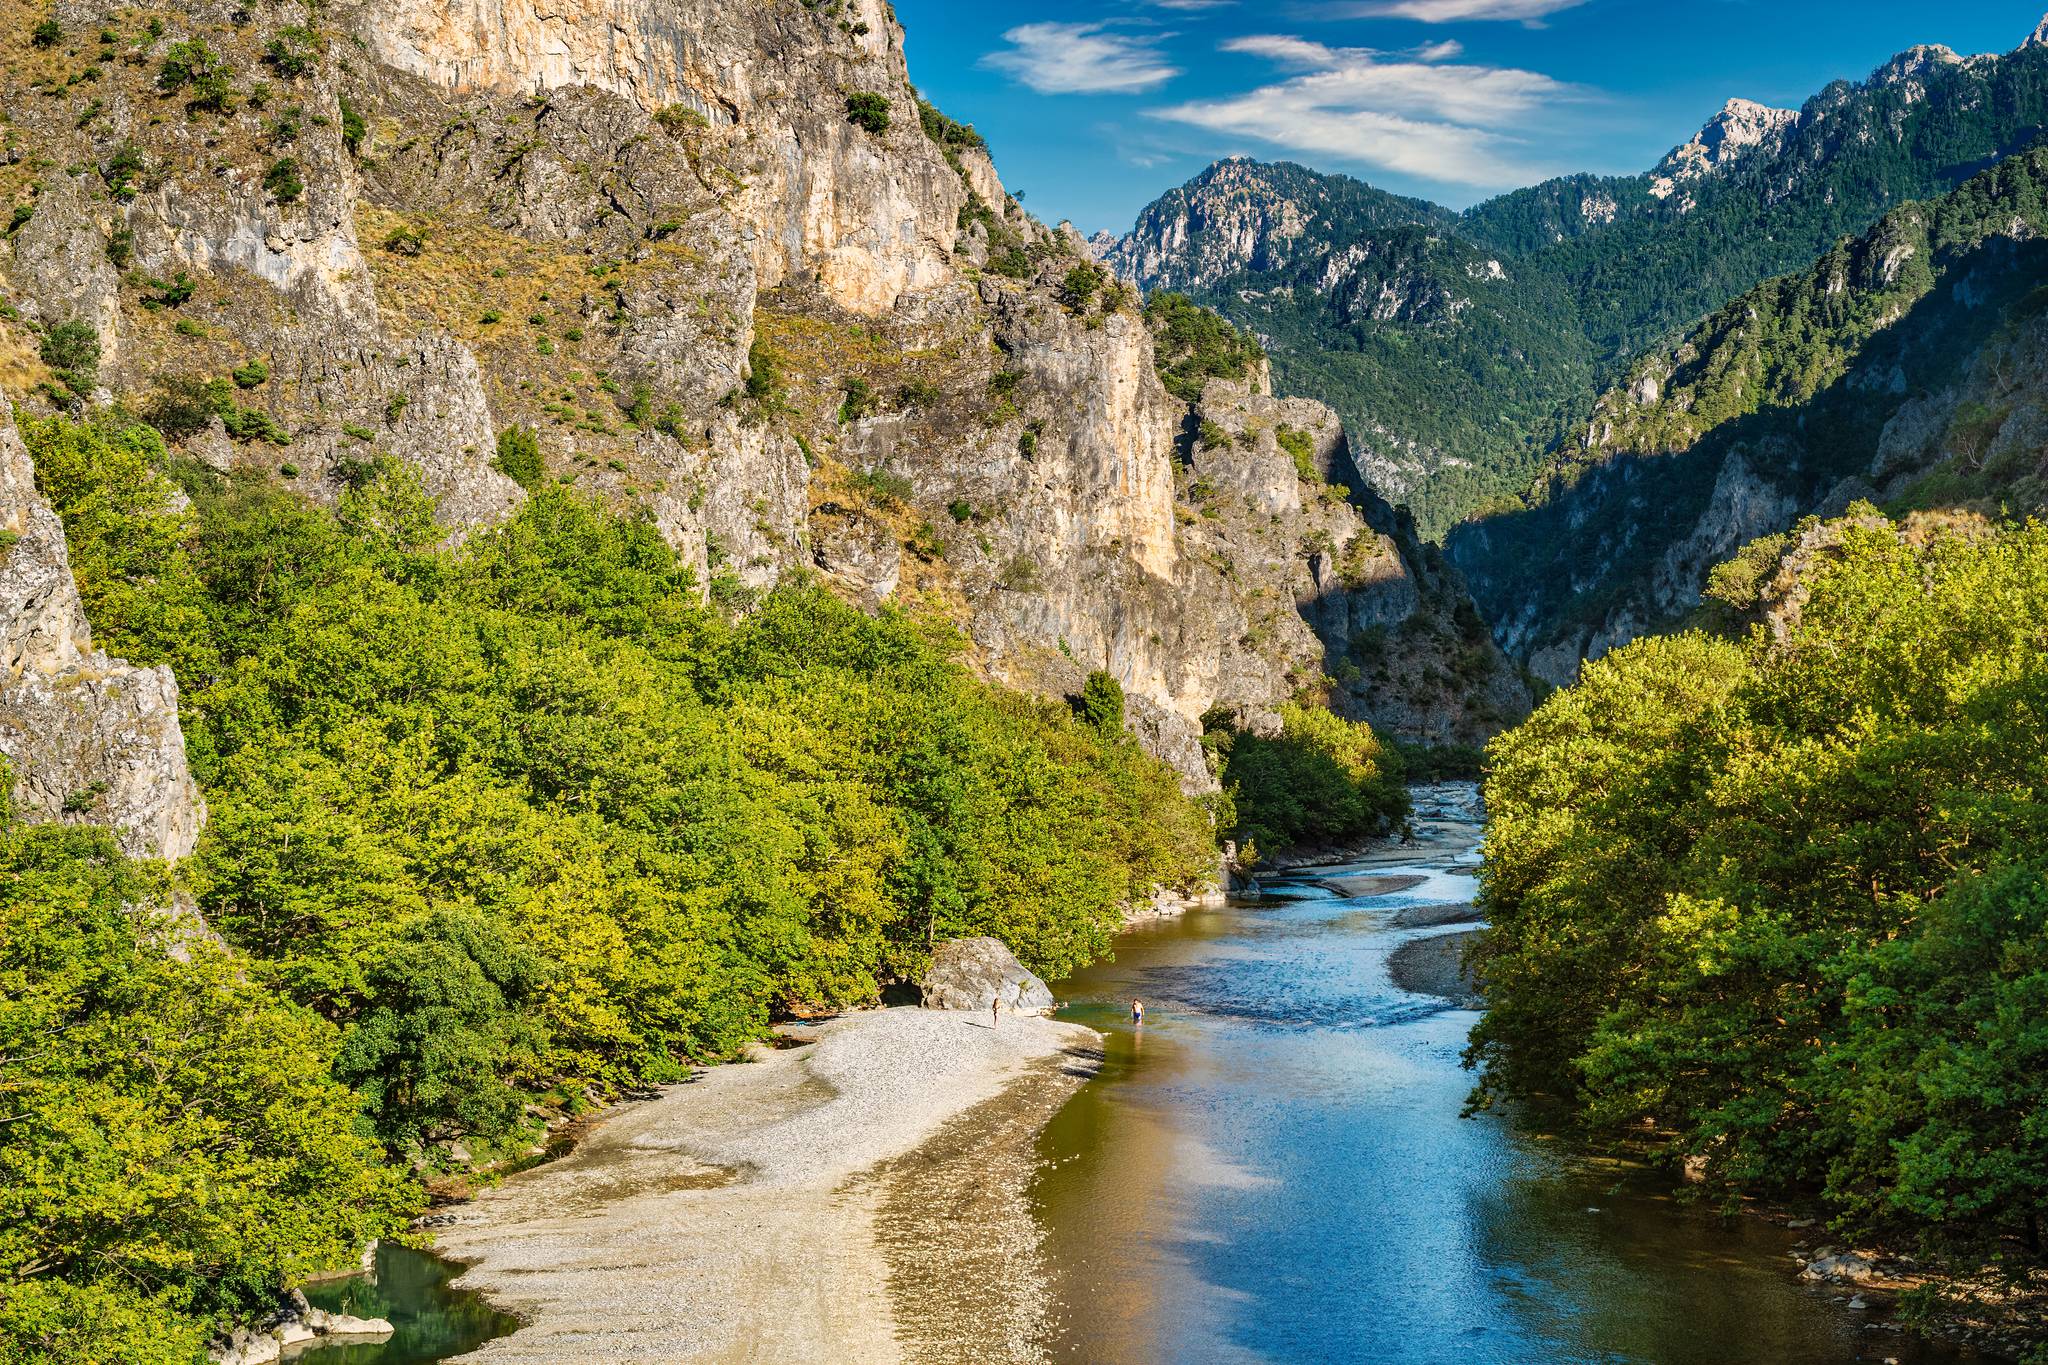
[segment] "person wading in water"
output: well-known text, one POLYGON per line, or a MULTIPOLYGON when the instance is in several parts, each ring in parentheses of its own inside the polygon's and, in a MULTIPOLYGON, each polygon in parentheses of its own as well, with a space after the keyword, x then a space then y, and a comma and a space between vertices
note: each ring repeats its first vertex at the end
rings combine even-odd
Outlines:
POLYGON ((1144 1019, 1144 1007, 1141 1000, 1133 999, 1132 1004, 1132 1015, 1134 1026, 1142 1026, 1144 1019))

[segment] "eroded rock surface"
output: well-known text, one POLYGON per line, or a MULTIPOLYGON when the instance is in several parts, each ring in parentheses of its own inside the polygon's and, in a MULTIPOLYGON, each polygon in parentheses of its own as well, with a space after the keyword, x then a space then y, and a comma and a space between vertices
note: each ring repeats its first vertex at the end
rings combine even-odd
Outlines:
POLYGON ((0 404, 0 751, 13 773, 15 810, 28 819, 104 825, 112 829, 123 852, 134 857, 180 859, 194 851, 205 814, 204 804, 188 770, 178 715, 178 689, 169 667, 138 668, 95 649, 71 573, 62 523, 35 487, 33 465, 10 413, 0 404))
POLYGON ((997 1003, 1004 1013, 1050 1014, 1057 1004, 1045 982, 1021 965, 1006 945, 991 936, 946 941, 935 948, 932 964, 921 980, 922 1002, 926 1009, 987 1012, 997 1003))

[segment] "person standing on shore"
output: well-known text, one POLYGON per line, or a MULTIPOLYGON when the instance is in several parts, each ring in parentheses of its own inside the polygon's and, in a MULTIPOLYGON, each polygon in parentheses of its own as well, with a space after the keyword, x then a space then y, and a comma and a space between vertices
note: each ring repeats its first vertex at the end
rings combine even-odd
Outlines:
POLYGON ((1142 1001, 1134 998, 1132 1002, 1132 1015, 1134 1026, 1142 1026, 1144 1019, 1144 1008, 1142 1001))
POLYGON ((991 1026, 994 1030, 999 1026, 1000 996, 996 995, 992 997, 991 1008, 991 1026))

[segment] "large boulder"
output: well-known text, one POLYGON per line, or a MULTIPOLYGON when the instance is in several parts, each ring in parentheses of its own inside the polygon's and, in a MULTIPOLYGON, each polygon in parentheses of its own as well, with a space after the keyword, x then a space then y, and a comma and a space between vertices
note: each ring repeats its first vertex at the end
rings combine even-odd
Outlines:
POLYGON ((921 981, 923 1006, 928 1009, 987 1011, 999 1000, 1006 1013, 1049 1014, 1057 1004, 1045 982, 1023 966, 1006 945, 991 936, 946 941, 935 950, 931 966, 921 981))

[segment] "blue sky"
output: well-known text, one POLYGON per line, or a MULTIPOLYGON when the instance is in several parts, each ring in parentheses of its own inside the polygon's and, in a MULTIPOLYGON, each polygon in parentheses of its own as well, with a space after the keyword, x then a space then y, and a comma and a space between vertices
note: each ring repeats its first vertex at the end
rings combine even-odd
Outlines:
POLYGON ((1920 43, 1941 43, 1965 53, 2011 50, 2033 32, 2048 0, 1383 0, 894 0, 907 31, 911 77, 937 105, 986 134, 1007 183, 1041 219, 1122 231, 1156 195, 1229 153, 1301 162, 1458 207, 1555 174, 1583 170, 1622 174, 1645 170, 1734 96, 1792 108, 1836 77, 1861 78, 1894 53, 1920 43))

